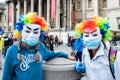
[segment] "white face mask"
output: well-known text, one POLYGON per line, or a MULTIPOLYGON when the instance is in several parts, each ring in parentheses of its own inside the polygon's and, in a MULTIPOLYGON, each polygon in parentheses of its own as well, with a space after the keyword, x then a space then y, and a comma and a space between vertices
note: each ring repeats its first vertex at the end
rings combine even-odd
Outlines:
POLYGON ((40 33, 40 25, 34 24, 28 24, 23 26, 22 35, 22 41, 27 43, 28 45, 32 46, 38 44, 40 33))
POLYGON ((84 34, 83 32, 83 44, 90 49, 95 49, 100 45, 102 38, 102 34, 101 36, 100 30, 101 29, 97 28, 98 29, 90 33, 85 32, 84 34))

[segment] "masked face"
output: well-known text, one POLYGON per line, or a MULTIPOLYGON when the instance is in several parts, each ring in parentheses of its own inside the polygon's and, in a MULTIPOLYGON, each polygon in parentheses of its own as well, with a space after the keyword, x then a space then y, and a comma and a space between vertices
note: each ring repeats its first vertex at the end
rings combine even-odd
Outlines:
POLYGON ((102 38, 102 34, 101 36, 100 29, 98 27, 96 30, 90 33, 85 32, 84 34, 83 32, 83 44, 90 49, 95 49, 100 45, 102 38))
POLYGON ((36 24, 27 24, 29 25, 25 25, 23 26, 22 35, 22 41, 26 43, 31 46, 38 44, 40 33, 40 26, 36 24))

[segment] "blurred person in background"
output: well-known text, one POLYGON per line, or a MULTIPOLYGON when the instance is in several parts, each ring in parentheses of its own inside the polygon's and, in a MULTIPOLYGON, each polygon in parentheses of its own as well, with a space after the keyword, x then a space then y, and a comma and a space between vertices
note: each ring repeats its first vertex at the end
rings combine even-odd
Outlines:
POLYGON ((49 30, 49 26, 47 30, 46 28, 46 31, 41 31, 40 40, 40 41, 44 43, 44 44, 48 50, 54 51, 53 43, 50 39, 49 34, 48 36, 49 30))
POLYGON ((59 42, 58 37, 56 34, 55 39, 55 47, 58 47, 58 40, 59 42))
POLYGON ((74 37, 75 41, 74 46, 72 53, 75 55, 76 59, 76 61, 80 61, 81 63, 82 57, 82 50, 83 46, 82 41, 82 36, 75 32, 74 37))
POLYGON ((11 41, 9 37, 9 35, 10 34, 6 33, 3 35, 4 41, 4 48, 3 52, 4 58, 6 56, 6 52, 10 45, 11 41))
POLYGON ((2 70, 2 53, 4 46, 4 40, 0 34, 0 70, 2 70))

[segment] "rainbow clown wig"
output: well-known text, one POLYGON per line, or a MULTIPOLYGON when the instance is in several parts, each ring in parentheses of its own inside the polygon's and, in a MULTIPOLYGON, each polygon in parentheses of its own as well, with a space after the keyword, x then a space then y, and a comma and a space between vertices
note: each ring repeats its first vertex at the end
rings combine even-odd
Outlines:
POLYGON ((21 32, 23 28, 24 25, 29 24, 36 24, 40 25, 40 29, 43 31, 46 31, 48 29, 48 25, 44 18, 43 17, 39 17, 37 13, 35 12, 30 12, 27 14, 19 17, 19 19, 16 24, 15 26, 15 30, 13 34, 13 38, 16 39, 21 38, 21 32))
POLYGON ((99 16, 94 16, 93 19, 91 19, 85 20, 80 23, 76 25, 75 30, 75 32, 80 34, 81 35, 85 32, 89 32, 89 33, 96 30, 98 27, 100 30, 102 35, 103 41, 106 41, 111 40, 112 33, 111 33, 109 24, 108 23, 108 19, 107 18, 97 17, 99 16))

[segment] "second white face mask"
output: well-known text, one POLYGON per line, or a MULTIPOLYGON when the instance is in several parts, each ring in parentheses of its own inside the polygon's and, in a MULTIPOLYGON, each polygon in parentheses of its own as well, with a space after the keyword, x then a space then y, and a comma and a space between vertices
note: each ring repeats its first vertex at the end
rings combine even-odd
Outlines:
POLYGON ((100 44, 102 39, 102 35, 101 35, 99 27, 98 29, 97 27, 96 31, 95 31, 91 33, 87 33, 87 32, 83 34, 83 44, 87 47, 91 49, 93 49, 97 48, 100 44))

